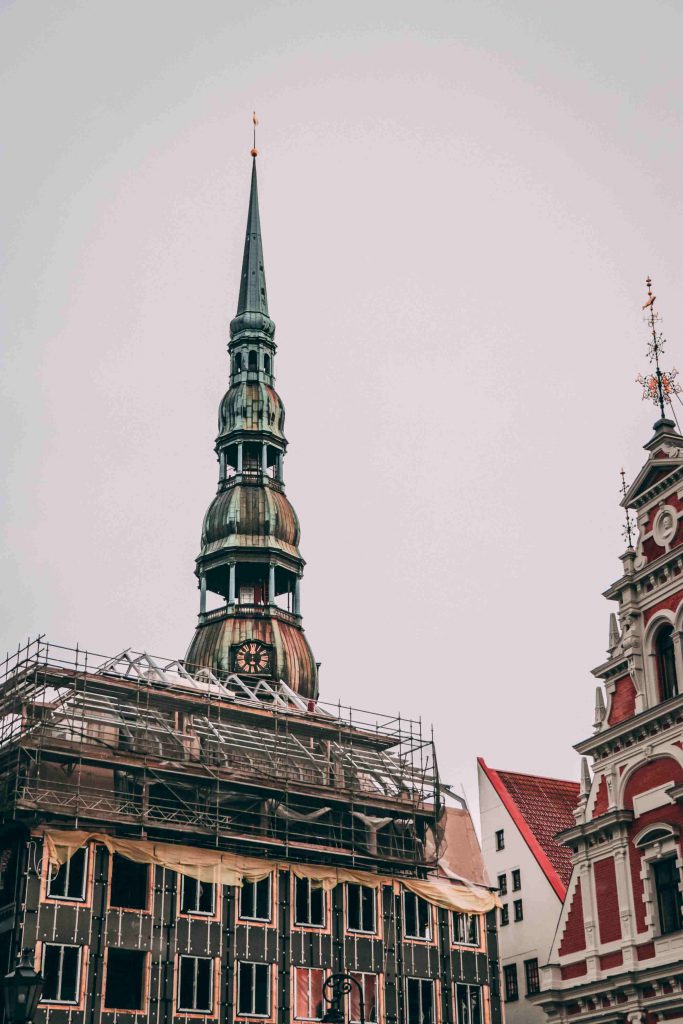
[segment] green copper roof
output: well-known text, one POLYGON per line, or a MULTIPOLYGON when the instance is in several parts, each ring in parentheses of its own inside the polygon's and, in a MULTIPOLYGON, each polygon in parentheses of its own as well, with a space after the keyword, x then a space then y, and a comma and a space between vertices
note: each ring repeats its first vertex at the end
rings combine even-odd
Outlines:
POLYGON ((247 229, 245 242, 237 316, 245 312, 268 314, 268 307, 259 212, 256 166, 256 159, 253 159, 247 229))

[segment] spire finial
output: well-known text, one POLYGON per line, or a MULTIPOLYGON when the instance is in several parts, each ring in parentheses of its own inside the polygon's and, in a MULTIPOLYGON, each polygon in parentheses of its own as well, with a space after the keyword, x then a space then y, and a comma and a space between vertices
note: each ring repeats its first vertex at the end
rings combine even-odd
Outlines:
MULTIPOLYGON (((622 530, 623 536, 627 543, 629 549, 633 548, 633 525, 630 510, 625 506, 625 524, 622 530)), ((621 481, 621 493, 625 499, 628 489, 625 478, 625 472, 623 466, 620 471, 621 481)))
POLYGON ((254 110, 252 114, 253 134, 253 146, 251 150, 251 156, 255 158, 258 156, 258 150, 256 147, 256 128, 259 123, 259 121, 254 110))
POLYGON ((643 399, 648 399, 658 406, 662 420, 666 418, 665 403, 672 404, 672 396, 679 393, 681 389, 676 380, 678 372, 675 368, 670 372, 662 371, 659 360, 666 342, 658 328, 661 318, 654 308, 656 297, 652 292, 652 282, 649 276, 646 280, 648 298, 642 308, 649 311, 645 319, 651 331, 651 339, 648 345, 648 360, 654 365, 655 373, 647 375, 639 375, 636 379, 643 388, 643 399))

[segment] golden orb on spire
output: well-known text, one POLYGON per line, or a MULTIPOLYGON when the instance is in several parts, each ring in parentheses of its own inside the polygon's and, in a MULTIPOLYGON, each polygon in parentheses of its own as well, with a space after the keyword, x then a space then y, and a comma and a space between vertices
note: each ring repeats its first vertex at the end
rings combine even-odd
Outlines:
POLYGON ((250 152, 251 156, 253 157, 257 157, 259 152, 258 149, 254 148, 252 148, 250 152))

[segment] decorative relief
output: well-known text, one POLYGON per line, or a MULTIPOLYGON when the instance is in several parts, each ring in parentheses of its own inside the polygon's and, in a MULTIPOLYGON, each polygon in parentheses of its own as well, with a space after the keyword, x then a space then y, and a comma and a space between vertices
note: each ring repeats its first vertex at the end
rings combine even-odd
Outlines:
POLYGON ((677 526, 677 511, 673 506, 662 504, 654 520, 652 534, 653 538, 658 545, 668 550, 676 532, 677 526))

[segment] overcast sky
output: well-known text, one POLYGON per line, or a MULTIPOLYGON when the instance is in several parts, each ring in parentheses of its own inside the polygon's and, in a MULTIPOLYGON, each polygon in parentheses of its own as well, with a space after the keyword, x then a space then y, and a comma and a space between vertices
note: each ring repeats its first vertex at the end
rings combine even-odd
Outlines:
POLYGON ((304 622, 321 669, 322 697, 434 721, 443 776, 474 798, 476 754, 496 767, 569 777, 579 775, 573 744, 591 733, 595 685, 589 671, 606 656, 609 607, 600 594, 620 571, 619 468, 635 476, 655 417, 633 380, 645 362, 644 278, 651 273, 669 342, 665 361, 683 365, 681 147, 683 7, 678 3, 434 0, 246 1, 3 2, 0 6, 2 141, 2 350, 0 366, 0 641, 3 651, 36 634, 110 654, 126 647, 182 657, 193 634, 199 600, 193 571, 203 514, 215 491, 218 468, 212 451, 219 402, 229 382, 225 347, 237 297, 248 195, 251 110, 259 113, 259 176, 268 293, 279 345, 277 386, 287 407, 286 488, 302 522, 304 622))

